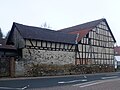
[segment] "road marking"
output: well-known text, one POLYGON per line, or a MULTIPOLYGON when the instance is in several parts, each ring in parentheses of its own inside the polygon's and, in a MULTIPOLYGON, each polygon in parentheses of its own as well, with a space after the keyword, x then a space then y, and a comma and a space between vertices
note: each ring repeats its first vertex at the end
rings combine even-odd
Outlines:
POLYGON ((81 88, 90 86, 102 83, 113 81, 120 80, 120 79, 110 79, 106 80, 99 80, 87 82, 78 84, 72 85, 73 86, 77 86, 81 87, 81 88))
POLYGON ((25 86, 21 89, 23 90, 28 88, 30 86, 28 85, 26 86, 25 86))
POLYGON ((66 81, 67 82, 64 81, 58 82, 59 84, 68 83, 72 83, 81 81, 84 82, 88 80, 86 79, 81 79, 83 80, 78 80, 66 81))
POLYGON ((113 76, 109 77, 101 77, 101 79, 109 79, 118 78, 118 76, 113 76))
POLYGON ((22 88, 18 88, 6 87, 0 87, 0 89, 5 89, 14 90, 12 89, 20 90, 24 90, 28 88, 30 86, 28 85, 26 86, 25 86, 22 88))
POLYGON ((79 86, 88 84, 98 82, 96 81, 89 81, 91 82, 87 82, 78 84, 72 85, 75 86, 79 86))
POLYGON ((87 78, 87 76, 84 76, 84 78, 87 78))
POLYGON ((78 86, 82 88, 84 87, 87 87, 98 84, 104 83, 116 80, 120 80, 120 79, 116 79, 110 80, 112 79, 108 80, 99 80, 91 82, 84 83, 78 86))
POLYGON ((86 87, 98 84, 105 82, 103 81, 99 82, 101 81, 93 83, 92 83, 80 86, 78 87, 83 87, 81 88, 86 87))
POLYGON ((10 89, 8 90, 12 89, 11 90, 15 89, 18 90, 22 90, 22 88, 18 88, 6 87, 0 87, 0 89, 10 89))

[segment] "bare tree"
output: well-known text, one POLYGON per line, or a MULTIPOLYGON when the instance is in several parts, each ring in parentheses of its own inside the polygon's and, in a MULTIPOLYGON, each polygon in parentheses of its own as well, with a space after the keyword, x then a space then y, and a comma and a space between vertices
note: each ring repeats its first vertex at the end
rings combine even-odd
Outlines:
POLYGON ((41 27, 43 28, 50 29, 51 28, 45 21, 42 25, 41 23, 41 27))

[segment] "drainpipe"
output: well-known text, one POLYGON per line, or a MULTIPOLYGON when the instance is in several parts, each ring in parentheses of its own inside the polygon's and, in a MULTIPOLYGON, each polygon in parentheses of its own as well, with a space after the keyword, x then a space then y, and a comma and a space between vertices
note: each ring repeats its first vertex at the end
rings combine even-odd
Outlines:
POLYGON ((76 37, 75 44, 75 65, 77 65, 77 58, 78 46, 78 39, 80 35, 79 34, 78 32, 76 37))

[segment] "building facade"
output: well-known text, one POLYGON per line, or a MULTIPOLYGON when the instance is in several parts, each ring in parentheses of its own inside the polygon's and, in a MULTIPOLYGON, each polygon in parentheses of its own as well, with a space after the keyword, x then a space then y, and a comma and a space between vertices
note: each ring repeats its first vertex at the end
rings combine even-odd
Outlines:
POLYGON ((115 57, 116 63, 115 61, 115 66, 117 70, 120 70, 120 46, 115 46, 114 49, 115 53, 115 57))
POLYGON ((16 68, 15 69, 16 75, 23 75, 26 73, 27 67, 34 63, 35 64, 45 64, 64 65, 68 64, 84 66, 99 66, 99 68, 106 67, 108 68, 106 69, 112 68, 112 69, 108 71, 113 71, 114 67, 114 45, 116 41, 112 33, 106 20, 104 19, 101 19, 90 22, 89 22, 75 26, 56 31, 48 29, 41 28, 14 23, 13 24, 12 28, 8 37, 7 42, 8 45, 13 45, 17 48, 18 52, 18 57, 20 57, 16 59, 15 64, 16 68))
POLYGON ((114 63, 114 46, 115 42, 116 42, 110 29, 105 19, 100 20, 91 22, 90 21, 88 26, 87 24, 89 23, 86 23, 80 26, 84 28, 80 28, 79 30, 79 26, 76 26, 61 30, 63 32, 64 32, 72 34, 76 34, 80 35, 78 37, 78 46, 77 44, 78 51, 76 56, 77 62, 77 64, 83 65, 86 64, 84 65, 90 64, 95 65, 93 64, 98 65, 113 65, 114 63), (73 29, 76 28, 78 29, 73 29), (70 31, 68 30, 71 29, 70 31))

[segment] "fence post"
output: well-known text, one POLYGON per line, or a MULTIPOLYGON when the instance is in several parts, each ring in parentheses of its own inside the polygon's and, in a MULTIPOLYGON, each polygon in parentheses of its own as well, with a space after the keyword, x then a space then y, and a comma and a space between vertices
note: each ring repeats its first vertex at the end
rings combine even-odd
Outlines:
POLYGON ((11 57, 10 62, 10 77, 14 77, 15 75, 15 61, 14 57, 11 57))

